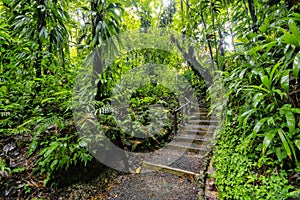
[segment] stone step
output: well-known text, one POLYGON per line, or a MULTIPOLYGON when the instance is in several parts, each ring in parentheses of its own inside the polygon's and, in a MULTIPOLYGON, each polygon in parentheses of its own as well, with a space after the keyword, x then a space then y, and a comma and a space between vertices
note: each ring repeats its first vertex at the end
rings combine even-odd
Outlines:
POLYGON ((156 170, 173 174, 179 176, 187 176, 194 177, 199 175, 199 174, 194 172, 181 169, 167 166, 165 165, 158 164, 145 161, 143 161, 142 166, 142 168, 146 168, 154 170, 156 170))
POLYGON ((185 149, 172 148, 166 147, 165 149, 161 149, 154 152, 151 157, 148 158, 143 160, 152 163, 168 166, 185 170, 197 172, 201 168, 203 159, 206 153, 201 152, 199 153, 195 152, 185 151, 185 149))
POLYGON ((208 151, 207 147, 205 146, 201 146, 196 144, 185 142, 172 142, 168 144, 167 143, 166 147, 171 148, 177 149, 179 150, 192 152, 200 154, 200 152, 203 156, 203 153, 207 153, 208 151))
POLYGON ((208 111, 198 111, 194 112, 190 112, 189 114, 190 116, 194 116, 195 114, 195 116, 199 115, 203 115, 207 116, 208 115, 208 111))
POLYGON ((173 141, 178 142, 189 142, 197 144, 205 144, 209 143, 212 139, 211 137, 199 136, 200 135, 190 134, 179 134, 175 136, 174 135, 173 141))
POLYGON ((192 112, 204 111, 208 112, 208 108, 206 107, 198 107, 194 106, 196 107, 191 107, 190 110, 192 112))
POLYGON ((195 130, 202 130, 206 131, 211 130, 215 130, 217 126, 213 124, 205 125, 199 124, 201 125, 197 124, 187 124, 184 126, 185 130, 192 130, 190 129, 195 130))
MULTIPOLYGON (((166 147, 160 149, 155 151, 146 159, 143 160, 146 161, 150 162, 164 165, 168 165, 168 166, 175 162, 177 160, 184 156, 184 157, 188 157, 190 160, 195 159, 203 159, 204 154, 200 152, 201 153, 186 151, 182 150, 184 149, 175 148, 171 148, 166 145, 166 147)), ((168 144, 170 145, 175 145, 179 143, 177 142, 173 141, 168 144)))
POLYGON ((204 130, 190 129, 183 129, 185 130, 181 130, 180 133, 183 134, 195 135, 202 136, 202 137, 205 136, 211 137, 213 135, 214 131, 212 130, 206 131, 208 130, 204 130))
POLYGON ((207 120, 217 120, 217 117, 215 116, 207 116, 207 114, 204 115, 204 114, 199 115, 195 114, 191 115, 189 115, 187 120, 196 120, 194 119, 198 120, 202 119, 207 120))
POLYGON ((211 124, 215 125, 219 123, 219 120, 210 119, 212 120, 204 119, 193 119, 189 120, 185 123, 188 124, 196 124, 207 125, 211 124))
POLYGON ((172 167, 189 171, 198 172, 199 172, 202 166, 203 160, 205 156, 206 153, 202 153, 202 156, 201 153, 197 153, 186 151, 182 156, 177 159, 172 163, 171 162, 168 166, 172 167))

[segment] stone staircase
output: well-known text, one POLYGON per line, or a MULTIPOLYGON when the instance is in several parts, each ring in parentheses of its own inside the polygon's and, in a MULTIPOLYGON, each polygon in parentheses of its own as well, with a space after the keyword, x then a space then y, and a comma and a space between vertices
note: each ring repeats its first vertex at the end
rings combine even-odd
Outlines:
POLYGON ((210 150, 210 144, 212 140, 213 134, 218 122, 215 116, 208 116, 208 112, 207 108, 202 107, 195 109, 196 108, 191 109, 190 115, 186 121, 184 125, 180 125, 178 132, 174 137, 173 140, 164 147, 154 152, 152 157, 142 162, 142 172, 160 171, 172 174, 179 176, 187 176, 193 178, 201 177, 200 173, 206 166, 203 165, 203 160, 207 154, 210 150))
POLYGON ((187 119, 178 129, 178 131, 171 142, 166 145, 165 147, 134 160, 138 160, 135 170, 137 174, 128 175, 118 186, 109 191, 109 196, 104 200, 125 200, 129 199, 140 200, 202 200, 206 199, 213 200, 217 198, 210 198, 206 194, 206 175, 209 163, 210 147, 214 131, 218 122, 215 116, 207 116, 208 112, 206 108, 197 108, 192 110, 187 119))

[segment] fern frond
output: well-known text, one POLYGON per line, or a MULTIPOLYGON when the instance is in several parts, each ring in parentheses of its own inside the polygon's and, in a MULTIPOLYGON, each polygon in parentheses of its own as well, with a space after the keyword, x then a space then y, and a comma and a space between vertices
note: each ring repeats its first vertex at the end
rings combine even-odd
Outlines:
POLYGON ((41 120, 36 127, 34 132, 39 133, 45 132, 48 128, 54 125, 55 125, 59 128, 64 128, 64 121, 62 117, 56 116, 55 115, 53 116, 52 117, 41 120))
POLYGON ((55 115, 49 118, 44 118, 40 120, 39 121, 38 125, 35 127, 34 132, 33 138, 28 150, 28 157, 32 155, 37 149, 39 146, 40 137, 41 133, 46 132, 46 130, 55 125, 56 127, 61 129, 64 128, 64 122, 63 118, 55 115))
POLYGON ((111 107, 111 105, 107 105, 103 107, 101 107, 96 110, 97 114, 101 114, 99 115, 104 114, 110 114, 114 112, 114 108, 111 107))
POLYGON ((15 135, 27 133, 31 132, 29 131, 31 130, 25 127, 18 127, 11 129, 11 133, 15 135))
POLYGON ((3 118, 9 117, 11 114, 11 112, 4 111, 0 111, 0 117, 3 118))

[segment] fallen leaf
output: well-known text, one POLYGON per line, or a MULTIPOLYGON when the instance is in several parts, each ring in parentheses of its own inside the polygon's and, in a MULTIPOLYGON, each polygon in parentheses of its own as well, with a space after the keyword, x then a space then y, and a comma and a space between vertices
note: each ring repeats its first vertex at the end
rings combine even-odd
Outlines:
POLYGON ((143 142, 139 141, 135 141, 136 144, 141 144, 143 142))
POLYGON ((135 170, 138 175, 141 171, 141 167, 139 167, 135 170))

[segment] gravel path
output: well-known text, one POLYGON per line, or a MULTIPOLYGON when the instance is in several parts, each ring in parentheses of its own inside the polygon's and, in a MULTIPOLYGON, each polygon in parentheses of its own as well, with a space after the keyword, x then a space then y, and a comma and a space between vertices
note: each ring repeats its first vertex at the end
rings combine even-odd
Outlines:
POLYGON ((156 171, 154 172, 140 174, 130 175, 123 179, 121 183, 113 187, 110 191, 107 198, 103 198, 106 200, 162 200, 197 200, 198 187, 194 179, 183 177, 179 177, 163 172, 156 171))

